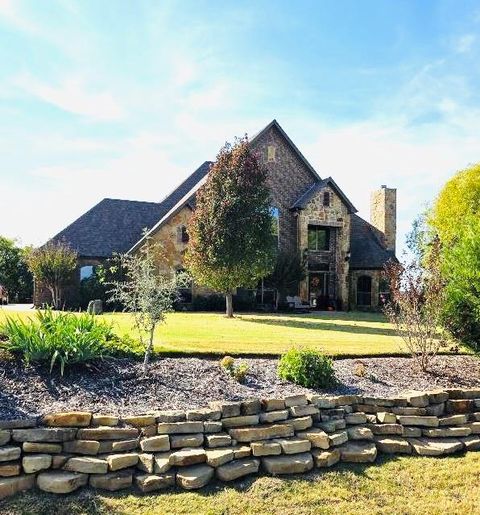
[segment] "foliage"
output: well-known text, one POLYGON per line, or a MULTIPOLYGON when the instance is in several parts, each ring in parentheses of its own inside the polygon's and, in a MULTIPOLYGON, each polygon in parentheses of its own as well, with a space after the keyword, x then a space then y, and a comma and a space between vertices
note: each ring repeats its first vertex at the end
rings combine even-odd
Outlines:
POLYGON ((0 285, 6 288, 9 298, 21 302, 31 298, 33 291, 33 279, 25 260, 25 250, 17 246, 14 240, 11 240, 4 237, 0 236, 0 285))
POLYGON ((66 366, 104 358, 110 356, 128 354, 136 351, 128 346, 128 342, 121 340, 115 335, 111 326, 87 314, 56 313, 49 309, 45 311, 37 311, 34 319, 23 320, 11 317, 7 318, 0 328, 0 332, 5 335, 7 339, 0 343, 1 347, 11 352, 21 354, 26 363, 37 362, 46 362, 50 364, 50 372, 58 363, 62 376, 66 366))
POLYGON ((476 217, 471 217, 467 226, 463 231, 456 244, 443 249, 443 274, 446 282, 443 321, 444 325, 453 337, 469 345, 476 350, 480 350, 480 219, 476 217))
POLYGON ((229 356, 224 356, 220 362, 220 366, 234 379, 241 384, 245 381, 249 368, 247 363, 241 363, 237 365, 233 357, 229 356))
POLYGON ((248 140, 244 138, 236 141, 234 145, 227 144, 220 150, 215 163, 208 174, 207 181, 197 192, 196 209, 189 222, 188 231, 190 238, 185 260, 187 267, 198 283, 226 294, 227 317, 233 316, 232 293, 238 287, 256 287, 259 279, 267 275, 272 270, 274 254, 274 242, 271 236, 272 218, 270 210, 270 196, 267 184, 267 172, 250 148, 248 140))
POLYGON ((283 251, 278 251, 274 268, 272 272, 265 280, 265 284, 277 289, 276 302, 276 310, 278 310, 280 301, 285 297, 291 288, 295 286, 305 278, 305 266, 302 262, 298 253, 294 253, 283 251))
POLYGON ((429 221, 430 226, 435 230, 438 235, 443 246, 449 245, 455 242, 458 238, 463 228, 467 226, 468 221, 476 216, 480 216, 480 164, 477 164, 458 173, 446 183, 435 201, 429 221))
POLYGON ((164 249, 160 244, 154 242, 148 237, 145 242, 137 254, 119 255, 119 264, 125 280, 111 282, 110 298, 111 302, 118 302, 124 306, 124 310, 132 313, 134 325, 144 349, 144 373, 147 373, 148 365, 153 348, 154 333, 157 326, 165 321, 165 315, 173 310, 173 306, 179 298, 178 290, 187 279, 181 274, 175 274, 170 269, 164 249))
POLYGON ((414 220, 412 224, 412 228, 406 236, 406 246, 412 254, 415 260, 416 258, 421 264, 424 259, 428 259, 429 250, 434 242, 436 235, 436 231, 429 225, 429 219, 431 210, 427 208, 427 209, 420 213, 414 220))
POLYGON ((446 342, 443 332, 439 329, 441 322, 442 310, 445 293, 440 267, 439 245, 436 241, 429 254, 426 269, 421 266, 418 260, 414 260, 407 265, 391 262, 386 266, 386 273, 390 286, 390 300, 384 305, 384 312, 395 327, 415 362, 423 371, 427 370, 432 360, 446 342))
POLYGON ((28 253, 26 258, 29 269, 37 281, 45 286, 50 291, 52 299, 52 305, 56 310, 62 306, 63 288, 71 279, 77 264, 77 253, 69 247, 67 243, 62 241, 55 242, 51 241, 41 247, 32 250, 28 253))
POLYGON ((281 356, 278 366, 278 374, 280 378, 308 388, 324 388, 330 386, 334 381, 334 371, 332 359, 322 353, 312 349, 299 349, 293 348, 281 356))

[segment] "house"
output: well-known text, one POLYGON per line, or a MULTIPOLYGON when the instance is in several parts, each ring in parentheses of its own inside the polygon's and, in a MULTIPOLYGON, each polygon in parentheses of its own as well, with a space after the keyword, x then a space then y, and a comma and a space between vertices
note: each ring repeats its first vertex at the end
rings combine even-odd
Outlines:
MULTIPOLYGON (((273 120, 249 142, 267 168, 272 202, 272 212, 277 221, 279 248, 301 253, 306 263, 306 279, 299 284, 295 292, 306 303, 319 309, 377 309, 380 304, 380 296, 388 291, 382 274, 386 263, 395 257, 396 223, 396 190, 385 186, 372 193, 370 223, 359 217, 353 204, 331 177, 321 178, 277 122, 273 120)), ((196 192, 206 180, 212 162, 206 161, 161 202, 157 203, 110 199, 103 200, 54 237, 53 240, 66 240, 78 253, 78 272, 69 293, 73 297, 80 281, 94 273, 94 267, 117 253, 137 252, 145 240, 143 230, 147 228, 149 237, 162 242, 171 257, 171 266, 180 270, 183 265, 183 255, 188 244, 187 223, 194 209, 196 192)), ((197 295, 207 295, 212 292, 193 283, 186 297, 187 302, 197 295)), ((35 302, 40 303, 44 295, 42 288, 36 287, 35 302)))

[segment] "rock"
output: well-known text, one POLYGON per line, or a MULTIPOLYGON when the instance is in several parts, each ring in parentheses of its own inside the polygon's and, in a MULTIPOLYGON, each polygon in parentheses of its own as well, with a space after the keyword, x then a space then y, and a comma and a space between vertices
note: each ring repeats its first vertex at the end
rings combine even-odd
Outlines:
POLYGON ((465 414, 461 414, 457 415, 453 415, 445 417, 439 419, 439 426, 453 426, 466 424, 468 421, 468 416, 465 414))
POLYGON ((102 300, 98 299, 94 300, 90 300, 87 306, 87 313, 91 314, 92 315, 99 315, 103 313, 103 304, 102 300))
POLYGON ((432 416, 406 416, 399 415, 397 418, 398 422, 402 425, 408 426, 427 427, 438 427, 439 423, 439 418, 432 416))
POLYGON ((313 468, 313 459, 311 453, 300 453, 302 454, 297 454, 285 456, 271 456, 262 458, 262 465, 269 474, 274 475, 301 473, 307 472, 313 468))
POLYGON ((480 434, 480 422, 472 422, 474 423, 469 423, 468 426, 471 430, 471 433, 474 434, 480 434))
POLYGON ((95 426, 117 426, 119 422, 119 418, 115 416, 109 415, 105 415, 93 414, 91 424, 95 426))
POLYGON ((433 391, 426 392, 428 397, 429 402, 433 404, 439 404, 444 403, 448 400, 449 396, 448 393, 443 390, 431 390, 433 391))
POLYGON ((338 446, 348 441, 348 435, 347 431, 340 431, 332 433, 331 433, 327 436, 329 436, 329 442, 331 446, 338 446))
POLYGON ((245 458, 251 456, 251 447, 247 445, 248 446, 237 446, 230 448, 233 450, 235 459, 245 458))
POLYGON ((54 469, 58 469, 63 468, 63 467, 66 463, 72 456, 73 455, 53 455, 52 458, 52 463, 51 468, 54 469))
POLYGON ((137 428, 123 428, 104 426, 106 427, 100 426, 98 427, 86 428, 78 430, 77 438, 85 440, 121 440, 135 438, 138 436, 139 432, 137 428))
POLYGON ((91 475, 89 481, 90 486, 94 488, 107 490, 110 491, 117 491, 122 489, 129 488, 132 484, 132 473, 129 471, 120 471, 108 473, 104 475, 91 475))
POLYGON ((29 428, 37 426, 37 417, 28 417, 26 418, 18 419, 4 420, 0 420, 0 429, 8 429, 29 428))
POLYGON ((52 461, 52 456, 47 454, 39 454, 37 455, 32 455, 24 456, 22 460, 22 465, 24 473, 35 473, 40 471, 46 469, 50 468, 52 461))
POLYGON ((347 424, 352 425, 360 424, 364 424, 367 422, 366 415, 363 413, 352 413, 346 415, 345 420, 347 424))
POLYGON ((260 456, 278 455, 281 454, 281 448, 280 444, 273 442, 252 442, 251 447, 253 455, 257 457, 260 456))
POLYGON ((131 416, 123 417, 122 420, 124 423, 138 428, 141 428, 149 426, 154 426, 156 423, 156 417, 152 415, 141 415, 137 416, 131 416))
POLYGON ((362 463, 372 462, 375 461, 377 454, 377 449, 374 443, 370 442, 348 442, 338 448, 341 456, 341 460, 345 462, 362 463))
POLYGON ((341 419, 337 420, 333 420, 324 422, 322 422, 315 425, 328 433, 332 433, 342 429, 346 429, 346 424, 345 420, 341 419))
POLYGON ((154 455, 154 459, 153 472, 156 474, 161 474, 169 471, 171 467, 169 459, 171 454, 170 452, 166 453, 159 453, 154 455))
POLYGON ((469 436, 471 433, 471 427, 466 427, 456 426, 454 427, 447 427, 436 429, 423 429, 421 433, 425 436, 434 438, 443 437, 443 438, 448 437, 454 437, 469 436))
MULTIPOLYGON (((170 450, 170 440, 168 435, 159 435, 148 438, 142 439, 140 443, 141 450, 145 452, 155 452, 166 451, 170 450)), ((203 442, 203 436, 202 439, 203 442)))
POLYGON ((7 478, 0 478, 0 500, 17 493, 23 491, 28 490, 34 487, 35 483, 35 475, 24 475, 20 476, 7 478))
POLYGON ((65 412, 49 414, 42 417, 42 423, 48 426, 65 427, 84 427, 89 426, 93 415, 89 412, 71 411, 73 412, 65 412))
POLYGON ((0 430, 0 446, 2 446, 9 442, 11 437, 11 432, 8 430, 0 430))
POLYGON ((408 392, 406 395, 407 400, 409 405, 411 406, 420 408, 425 407, 429 405, 429 398, 428 394, 421 392, 408 392))
POLYGON ((74 439, 77 433, 77 429, 65 428, 36 428, 32 429, 14 429, 12 432, 12 440, 19 442, 62 442, 74 439))
POLYGON ((216 421, 220 420, 221 416, 221 411, 217 409, 201 408, 197 409, 186 411, 186 421, 216 421))
POLYGON ((99 452, 121 452, 126 451, 133 450, 137 449, 139 443, 137 439, 129 439, 131 440, 109 441, 104 441, 100 442, 100 448, 99 452))
POLYGON ((302 417, 290 419, 283 421, 279 421, 278 424, 284 424, 292 426, 295 431, 302 431, 312 427, 313 423, 312 417, 310 416, 305 416, 307 417, 302 417))
POLYGON ((207 459, 207 464, 215 468, 231 461, 234 459, 234 454, 233 450, 229 449, 214 449, 206 451, 207 459))
POLYGON ((156 423, 172 423, 181 422, 186 420, 186 413, 179 410, 167 410, 163 411, 156 412, 156 423))
POLYGON ((308 401, 306 395, 300 394, 298 395, 292 395, 285 398, 285 406, 288 408, 295 406, 304 406, 308 405, 308 401))
POLYGON ((260 413, 262 408, 261 401, 258 399, 248 399, 246 400, 241 402, 241 414, 244 415, 252 415, 260 413))
POLYGON ((313 403, 313 399, 312 398, 312 403, 316 405, 318 408, 323 409, 331 409, 336 407, 336 402, 335 398, 324 398, 318 397, 318 399, 317 397, 313 403))
POLYGON ((282 399, 276 399, 270 398, 272 399, 262 399, 261 402, 263 410, 267 412, 274 411, 284 410, 285 408, 285 401, 282 399))
POLYGON ((383 407, 390 407, 395 406, 396 402, 396 400, 395 399, 391 399, 379 397, 363 396, 363 403, 369 405, 373 405, 383 407))
POLYGON ((375 414, 366 414, 367 423, 371 424, 375 424, 377 423, 377 419, 375 414))
POLYGON ((177 434, 200 433, 204 433, 204 427, 203 422, 195 421, 197 422, 185 422, 163 423, 159 423, 157 426, 157 430, 158 434, 177 434))
POLYGON ((373 440, 373 433, 370 428, 358 426, 354 426, 347 429, 348 437, 348 439, 353 440, 373 440))
POLYGON ((395 414, 397 415, 418 416, 423 416, 427 414, 427 412, 426 408, 403 407, 394 407, 390 410, 395 414))
MULTIPOLYGON (((198 433, 196 434, 187 434, 173 435, 170 437, 171 447, 172 449, 176 448, 191 447, 198 447, 202 446, 204 441, 204 437, 203 433, 198 433)), ((167 450, 166 448, 162 450, 167 450)))
POLYGON ((22 450, 27 453, 41 453, 58 454, 62 452, 62 444, 45 443, 25 442, 22 445, 22 450))
POLYGON ((213 477, 215 469, 205 464, 197 465, 178 470, 176 479, 179 486, 188 490, 201 488, 207 484, 213 477))
POLYGON ((467 450, 472 451, 476 450, 480 450, 480 436, 472 435, 470 436, 460 438, 460 440, 463 444, 467 450))
POLYGON ((292 425, 288 424, 273 424, 275 425, 270 425, 242 428, 229 429, 229 433, 231 437, 239 442, 248 442, 293 436, 294 432, 292 425))
POLYGON ((463 448, 463 444, 460 440, 454 439, 442 439, 438 438, 434 439, 422 438, 418 439, 414 438, 409 440, 409 442, 417 454, 424 456, 440 456, 455 453, 463 448))
POLYGON ((242 403, 238 402, 214 401, 209 403, 210 407, 215 410, 220 410, 222 418, 227 418, 240 416, 241 410, 241 404, 242 403))
POLYGON ((379 412, 375 415, 379 423, 386 424, 395 424, 396 422, 396 415, 392 413, 384 412, 379 412))
POLYGON ((104 474, 108 472, 108 463, 104 460, 96 458, 90 457, 85 457, 74 457, 69 459, 64 466, 64 469, 68 471, 84 473, 85 474, 104 474))
POLYGON ((15 476, 19 475, 21 471, 21 467, 19 462, 4 462, 0 463, 0 478, 3 477, 8 477, 15 476))
POLYGON ((415 438, 423 436, 422 435, 422 429, 419 427, 418 427, 407 426, 403 427, 403 436, 411 438, 411 437, 415 438))
POLYGON ((468 413, 473 411, 474 405, 473 400, 469 399, 461 399, 459 400, 448 400, 446 403, 446 412, 450 414, 463 413, 468 413))
POLYGON ((100 442, 92 440, 72 440, 74 441, 65 442, 63 445, 63 451, 67 453, 79 454, 88 455, 95 455, 99 453, 100 447, 100 442))
POLYGON ((301 439, 305 439, 310 441, 312 448, 316 448, 327 449, 330 447, 330 440, 329 435, 319 428, 311 428, 309 430, 297 433, 297 437, 301 439))
POLYGON ((212 435, 206 435, 205 437, 208 448, 213 448, 230 446, 232 441, 230 435, 223 433, 219 433, 212 435))
POLYGON ((395 454, 400 453, 407 454, 411 454, 412 449, 408 441, 403 438, 396 436, 381 436, 379 437, 375 437, 375 441, 378 451, 387 454, 395 454))
POLYGON ((105 458, 108 464, 109 471, 115 471, 130 467, 137 465, 138 461, 138 453, 124 453, 122 454, 115 454, 107 455, 105 458))
POLYGON ((443 415, 445 411, 445 403, 442 403, 438 404, 433 404, 426 407, 426 415, 439 417, 443 415))
POLYGON ((302 406, 293 406, 289 408, 290 413, 292 417, 302 417, 312 415, 318 415, 320 410, 313 405, 311 404, 308 405, 302 406))
POLYGON ((38 488, 49 493, 62 494, 70 493, 87 484, 88 478, 88 474, 62 471, 49 471, 40 473, 37 477, 37 484, 38 488))
POLYGON ((358 404, 359 403, 361 398, 359 396, 353 395, 341 395, 334 398, 336 402, 336 406, 343 406, 347 405, 358 404))
POLYGON ((222 431, 223 427, 222 422, 220 421, 205 421, 204 424, 204 429, 205 433, 217 433, 222 431))
POLYGON ((370 424, 366 426, 371 430, 374 435, 402 435, 404 430, 403 426, 399 424, 370 424))
POLYGON ((175 473, 166 473, 168 474, 142 475, 135 475, 135 483, 141 492, 146 493, 167 488, 175 485, 175 473))
POLYGON ((21 451, 20 447, 8 446, 4 447, 0 447, 0 462, 8 461, 12 461, 17 459, 21 456, 21 451))
POLYGON ((248 415, 246 416, 242 416, 227 418, 223 418, 222 421, 223 427, 228 428, 232 428, 248 426, 255 425, 259 424, 259 415, 248 415))
POLYGON ((306 452, 310 451, 311 447, 311 443, 308 439, 294 438, 288 439, 277 439, 272 442, 278 443, 281 447, 283 454, 294 454, 306 452))
POLYGON ((216 474, 219 479, 223 481, 231 481, 247 475, 252 474, 258 473, 259 468, 260 464, 260 460, 256 459, 239 459, 220 466, 216 469, 216 474))
POLYGON ((206 452, 204 449, 194 448, 191 449, 187 448, 172 453, 169 458, 169 463, 172 465, 182 466, 187 466, 205 462, 207 458, 206 452))
POLYGON ((480 412, 475 412, 477 413, 472 413, 471 415, 471 419, 474 421, 480 421, 480 412))
POLYGON ((316 468, 321 468, 330 467, 339 462, 340 458, 340 452, 337 448, 329 450, 312 449, 312 454, 316 468))
POLYGON ((272 411, 264 413, 260 413, 259 418, 261 423, 272 423, 288 419, 289 413, 287 410, 281 410, 277 411, 272 411))
MULTIPOLYGON (((150 453, 139 453, 138 456, 137 468, 145 472, 152 474, 154 470, 154 458, 155 460, 154 454, 150 453)), ((169 457, 170 453, 168 453, 169 457)), ((168 457, 167 460, 168 462, 168 457)))

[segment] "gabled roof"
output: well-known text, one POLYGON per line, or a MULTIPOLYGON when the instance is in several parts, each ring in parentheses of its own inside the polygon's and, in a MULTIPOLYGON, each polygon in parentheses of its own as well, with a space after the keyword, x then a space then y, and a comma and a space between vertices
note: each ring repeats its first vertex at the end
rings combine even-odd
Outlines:
POLYGON ((320 176, 317 173, 301 152, 282 128, 278 122, 274 119, 263 129, 253 137, 250 141, 251 144, 253 144, 265 134, 269 130, 274 127, 279 131, 282 136, 287 142, 294 152, 306 166, 316 180, 321 180, 320 176))
POLYGON ((349 264, 351 269, 383 269, 387 261, 396 260, 394 252, 387 250, 379 238, 377 229, 369 223, 357 215, 352 213, 351 220, 351 239, 350 246, 351 255, 349 264))
POLYGON ((291 209, 304 209, 308 203, 318 191, 327 186, 330 186, 337 194, 342 200, 348 209, 349 213, 356 213, 357 209, 353 205, 331 177, 318 181, 309 187, 295 202, 291 207, 291 209))
POLYGON ((191 201, 188 196, 189 192, 205 178, 211 166, 211 162, 206 161, 165 198, 158 203, 112 199, 104 199, 92 208, 62 231, 52 238, 53 241, 65 240, 82 257, 109 257, 114 253, 125 253, 135 245, 142 237, 144 229, 150 230, 183 200, 191 201))

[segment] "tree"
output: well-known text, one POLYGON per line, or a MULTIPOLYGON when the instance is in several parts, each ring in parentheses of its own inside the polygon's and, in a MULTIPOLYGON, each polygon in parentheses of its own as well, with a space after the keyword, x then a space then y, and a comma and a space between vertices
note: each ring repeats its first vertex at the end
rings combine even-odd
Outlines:
POLYGON ((289 290, 291 288, 296 285, 305 278, 305 267, 298 254, 284 251, 279 251, 277 254, 275 265, 271 274, 265 279, 265 283, 269 286, 276 288, 277 292, 275 303, 275 307, 277 311, 281 300, 285 297, 289 290))
POLYGON ((439 246, 438 241, 429 253, 427 267, 426 269, 420 265, 419 260, 414 260, 405 266, 397 262, 390 262, 386 268, 386 275, 388 279, 390 288, 390 300, 384 305, 384 310, 391 323, 395 326, 399 335, 403 340, 414 361, 423 371, 427 370, 435 356, 445 343, 444 333, 439 329, 442 315, 444 292, 444 287, 439 264, 439 246))
MULTIPOLYGON (((155 243, 148 237, 145 243, 136 255, 120 255, 118 259, 120 270, 125 280, 111 282, 110 301, 116 301, 123 305, 125 311, 132 313, 135 327, 145 350, 143 368, 146 375, 153 348, 153 340, 156 327, 165 321, 166 314, 172 311, 174 304, 179 298, 178 289, 182 287, 186 279, 183 274, 175 274, 169 266, 164 266, 167 262, 165 250, 159 243, 155 243)), ((112 274, 119 271, 112 269, 112 274)))
POLYGON ((190 238, 185 260, 187 268, 198 282, 226 295, 226 313, 228 317, 233 317, 232 293, 238 287, 256 287, 258 281, 272 270, 274 259, 274 244, 271 235, 272 222, 270 208, 270 196, 266 181, 268 171, 259 163, 246 138, 236 140, 234 145, 227 144, 221 149, 204 185, 197 192, 196 209, 189 222, 188 233, 190 238))
POLYGON ((15 241, 0 236, 0 285, 4 286, 8 293, 11 299, 18 299, 18 301, 23 301, 31 297, 32 293, 33 281, 32 275, 29 271, 25 261, 25 250, 16 245, 15 241))
POLYGON ((55 309, 59 309, 62 305, 63 290, 65 286, 72 278, 72 274, 76 268, 77 264, 77 253, 69 247, 67 243, 62 241, 51 241, 41 247, 31 250, 26 257, 28 268, 33 275, 36 281, 44 286, 50 291, 52 299, 52 305, 55 309))

